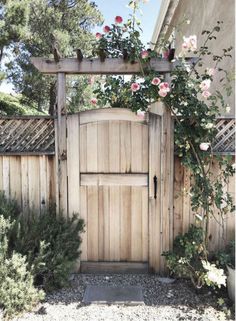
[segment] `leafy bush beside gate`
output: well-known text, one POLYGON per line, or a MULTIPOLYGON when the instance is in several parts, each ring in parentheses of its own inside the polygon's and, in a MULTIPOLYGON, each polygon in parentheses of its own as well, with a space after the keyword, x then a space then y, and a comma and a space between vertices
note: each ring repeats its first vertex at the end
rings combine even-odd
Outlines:
POLYGON ((0 265, 1 269, 0 274, 0 303, 4 309, 5 316, 10 316, 18 312, 31 309, 37 302, 43 298, 43 291, 36 288, 44 289, 47 292, 68 285, 68 277, 71 272, 76 261, 80 255, 79 247, 81 243, 81 237, 80 235, 84 228, 84 224, 82 219, 78 219, 76 215, 71 218, 66 219, 61 215, 57 215, 54 207, 51 208, 42 215, 38 216, 34 212, 26 217, 31 217, 26 220, 23 213, 21 213, 17 204, 14 200, 7 200, 4 194, 0 193, 0 265))

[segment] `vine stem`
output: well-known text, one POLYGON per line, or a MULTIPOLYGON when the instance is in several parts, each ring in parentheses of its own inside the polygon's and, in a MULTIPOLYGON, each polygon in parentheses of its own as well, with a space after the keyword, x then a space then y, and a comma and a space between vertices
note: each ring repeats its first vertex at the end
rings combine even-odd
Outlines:
MULTIPOLYGON (((207 258, 207 249, 208 241, 209 223, 209 208, 207 196, 205 196, 206 194, 204 193, 205 201, 206 209, 204 209, 204 216, 203 214, 205 226, 204 227, 204 253, 207 258)), ((204 165, 203 165, 201 160, 191 140, 192 139, 188 137, 188 141, 194 155, 202 171, 205 181, 207 181, 207 175, 205 171, 204 165)), ((171 106, 165 102, 165 105, 169 108, 175 119, 177 123, 181 126, 183 126, 182 125, 175 112, 171 106)))

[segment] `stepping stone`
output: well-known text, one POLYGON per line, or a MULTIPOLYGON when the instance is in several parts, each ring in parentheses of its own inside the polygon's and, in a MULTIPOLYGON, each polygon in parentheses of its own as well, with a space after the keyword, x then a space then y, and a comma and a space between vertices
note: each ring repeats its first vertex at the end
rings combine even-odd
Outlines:
POLYGON ((86 288, 83 299, 84 304, 113 304, 136 305, 144 305, 144 300, 141 286, 124 286, 120 287, 110 286, 96 286, 88 285, 86 288))

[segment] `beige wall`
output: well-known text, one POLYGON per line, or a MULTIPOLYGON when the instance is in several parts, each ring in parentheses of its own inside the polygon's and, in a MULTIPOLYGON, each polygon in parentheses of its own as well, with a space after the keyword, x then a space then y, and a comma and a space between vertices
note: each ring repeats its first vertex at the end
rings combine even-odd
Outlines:
MULTIPOLYGON (((235 5, 234 0, 180 0, 177 8, 171 22, 171 25, 176 25, 183 21, 184 17, 190 20, 190 25, 183 24, 182 29, 183 34, 178 34, 177 37, 176 44, 177 52, 181 47, 183 35, 189 36, 194 34, 197 35, 198 43, 198 48, 204 43, 204 39, 201 33, 203 29, 211 30, 216 24, 218 20, 223 22, 222 29, 218 36, 216 41, 212 41, 210 48, 214 53, 219 54, 221 53, 223 48, 227 48, 231 46, 235 47, 235 5)), ((234 78, 235 70, 234 55, 235 51, 233 48, 233 59, 227 58, 222 64, 222 68, 230 72, 232 77, 234 78)), ((234 113, 235 98, 233 93, 232 97, 227 97, 227 102, 231 107, 231 111, 229 115, 233 115, 234 113)), ((219 80, 223 76, 219 74, 215 76, 215 82, 219 87, 219 80)), ((208 63, 210 67, 214 67, 214 62, 208 63)), ((221 114, 226 114, 224 110, 221 114)), ((168 33, 170 33, 169 29, 168 33)))

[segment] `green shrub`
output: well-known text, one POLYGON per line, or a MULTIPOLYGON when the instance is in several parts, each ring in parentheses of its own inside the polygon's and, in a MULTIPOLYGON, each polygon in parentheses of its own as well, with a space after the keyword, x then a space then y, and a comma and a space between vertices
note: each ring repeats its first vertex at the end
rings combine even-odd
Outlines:
POLYGON ((81 237, 80 235, 84 228, 83 220, 79 219, 76 214, 71 218, 65 218, 62 214, 56 215, 55 207, 52 207, 40 215, 34 212, 27 215, 21 214, 17 203, 13 200, 7 200, 4 194, 0 194, 0 212, 7 218, 15 218, 15 223, 8 232, 9 242, 9 255, 15 251, 27 257, 27 261, 31 269, 34 276, 34 284, 41 287, 47 291, 49 291, 66 286, 68 283, 68 278, 76 261, 80 255, 79 247, 81 243, 81 237), (28 221, 23 217, 29 217, 28 221))
POLYGON ((15 221, 11 222, 10 219, 6 219, 0 214, 0 305, 2 306, 4 313, 4 317, 7 318, 26 310, 29 310, 41 300, 44 298, 44 291, 36 289, 33 283, 33 276, 31 272, 28 268, 28 264, 25 257, 18 253, 14 252, 10 255, 8 250, 8 233, 12 228, 15 221))
POLYGON ((196 288, 200 288, 204 285, 221 287, 221 285, 225 285, 226 277, 223 270, 216 267, 216 265, 209 262, 205 254, 204 247, 203 231, 201 227, 191 225, 188 232, 183 235, 180 235, 175 238, 173 245, 173 251, 164 252, 162 255, 166 257, 167 266, 170 270, 170 273, 176 276, 181 277, 190 278, 193 284, 196 288))
POLYGON ((235 241, 230 241, 226 246, 226 247, 215 254, 214 258, 218 266, 224 269, 225 270, 227 270, 226 266, 228 265, 229 266, 234 269, 235 269, 235 241))
POLYGON ((50 291, 68 285, 68 277, 76 261, 80 255, 79 247, 81 243, 81 238, 80 234, 83 230, 84 226, 83 220, 79 219, 75 215, 71 218, 65 218, 61 215, 57 216, 54 209, 49 210, 51 211, 45 211, 41 216, 33 216, 27 223, 22 220, 18 223, 18 228, 14 237, 13 248, 27 257, 29 264, 34 267, 33 270, 35 278, 35 284, 38 286, 42 286, 46 291, 50 291))

